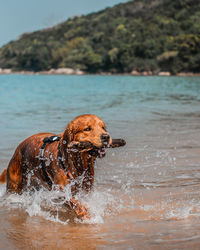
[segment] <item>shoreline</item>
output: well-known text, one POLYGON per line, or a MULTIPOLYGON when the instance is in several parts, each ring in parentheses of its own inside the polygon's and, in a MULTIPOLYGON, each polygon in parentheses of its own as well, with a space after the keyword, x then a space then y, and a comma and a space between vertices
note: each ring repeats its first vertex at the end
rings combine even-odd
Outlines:
POLYGON ((175 75, 173 75, 169 72, 162 72, 154 73, 150 71, 139 72, 135 70, 129 73, 113 73, 109 72, 91 73, 85 72, 80 70, 76 70, 69 68, 49 69, 51 70, 45 71, 40 71, 36 72, 32 71, 14 71, 10 69, 1 69, 0 67, 0 75, 11 75, 15 74, 22 75, 100 75, 104 76, 114 75, 141 76, 179 76, 183 77, 190 76, 200 76, 200 71, 199 73, 187 72, 180 72, 175 75))

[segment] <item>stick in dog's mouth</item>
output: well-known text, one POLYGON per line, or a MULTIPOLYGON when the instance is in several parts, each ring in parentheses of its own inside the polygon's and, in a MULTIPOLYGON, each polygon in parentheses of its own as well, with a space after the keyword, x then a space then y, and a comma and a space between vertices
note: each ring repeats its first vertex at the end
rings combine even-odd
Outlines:
POLYGON ((126 141, 123 139, 112 139, 112 142, 110 146, 112 148, 124 146, 126 145, 126 141))
POLYGON ((105 144, 101 147, 97 147, 95 146, 91 143, 87 141, 83 142, 71 142, 68 146, 68 150, 75 151, 84 152, 88 152, 90 155, 95 156, 102 158, 106 155, 106 153, 105 149, 109 148, 113 148, 120 147, 126 145, 126 141, 123 139, 112 139, 112 143, 111 144, 107 143, 103 143, 105 144))

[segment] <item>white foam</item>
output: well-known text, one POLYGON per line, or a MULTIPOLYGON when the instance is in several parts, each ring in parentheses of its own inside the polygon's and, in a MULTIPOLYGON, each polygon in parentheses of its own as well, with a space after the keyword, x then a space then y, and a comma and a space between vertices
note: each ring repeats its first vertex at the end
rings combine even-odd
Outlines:
POLYGON ((4 196, 6 192, 6 185, 4 184, 3 186, 1 183, 0 188, 0 198, 4 196))
POLYGON ((192 212, 194 211, 194 207, 192 206, 184 206, 186 207, 176 208, 174 210, 174 208, 167 212, 166 217, 168 219, 185 219, 195 214, 192 212))
MULTIPOLYGON (((64 191, 60 191, 56 186, 52 191, 50 191, 43 189, 33 192, 25 192, 21 195, 13 194, 5 195, 6 191, 6 187, 2 186, 0 189, 0 197, 5 197, 2 200, 1 205, 4 205, 8 207, 8 209, 13 208, 18 208, 22 209, 27 212, 30 217, 37 216, 41 216, 48 220, 65 224, 69 222, 69 218, 67 215, 63 217, 63 214, 67 213, 68 210, 64 206, 65 202, 70 200, 72 196, 70 186, 69 184, 64 191), (62 216, 59 215, 62 214, 62 216)), ((88 210, 91 216, 91 219, 86 221, 75 219, 75 222, 87 223, 91 224, 102 223, 104 222, 104 216, 110 213, 109 206, 111 206, 114 201, 114 197, 110 194, 105 192, 101 192, 97 190, 93 190, 95 191, 89 194, 79 193, 75 198, 88 208, 88 210)))

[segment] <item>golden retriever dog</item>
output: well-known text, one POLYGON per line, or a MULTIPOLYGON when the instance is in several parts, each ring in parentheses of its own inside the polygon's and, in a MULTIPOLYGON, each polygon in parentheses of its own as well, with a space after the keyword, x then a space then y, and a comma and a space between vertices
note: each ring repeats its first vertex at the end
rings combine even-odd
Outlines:
POLYGON ((96 115, 86 114, 77 117, 69 123, 64 132, 60 135, 56 135, 49 133, 41 133, 33 135, 22 142, 17 148, 9 164, 7 169, 5 169, 0 177, 0 182, 2 183, 7 182, 7 192, 12 192, 20 194, 25 190, 30 189, 40 189, 42 186, 51 190, 53 186, 57 185, 62 191, 66 185, 71 183, 72 198, 68 201, 66 205, 75 212, 79 218, 90 218, 89 211, 74 198, 75 195, 80 189, 88 192, 92 190, 94 182, 94 166, 96 158, 105 156, 105 149, 111 147, 118 147, 126 145, 124 139, 112 139, 108 132, 107 132, 105 123, 96 115), (82 177, 81 183, 74 181, 79 178, 82 177))

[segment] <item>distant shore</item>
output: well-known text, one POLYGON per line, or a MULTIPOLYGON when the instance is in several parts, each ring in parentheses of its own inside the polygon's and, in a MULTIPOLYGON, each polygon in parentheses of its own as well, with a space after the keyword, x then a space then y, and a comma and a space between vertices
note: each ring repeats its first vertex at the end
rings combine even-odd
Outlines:
MULTIPOLYGON (((45 71, 33 72, 35 71, 14 71, 11 69, 1 69, 0 67, 0 75, 20 74, 21 75, 86 75, 90 74, 90 73, 79 70, 75 70, 70 68, 66 68, 52 69, 45 71)), ((139 72, 135 70, 131 71, 133 72, 127 73, 122 73, 102 72, 96 74, 103 75, 122 75, 141 76, 200 76, 200 71, 199 73, 187 72, 180 72, 175 75, 173 75, 169 72, 162 72, 164 71, 153 73, 155 72, 149 71, 139 72)))

